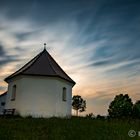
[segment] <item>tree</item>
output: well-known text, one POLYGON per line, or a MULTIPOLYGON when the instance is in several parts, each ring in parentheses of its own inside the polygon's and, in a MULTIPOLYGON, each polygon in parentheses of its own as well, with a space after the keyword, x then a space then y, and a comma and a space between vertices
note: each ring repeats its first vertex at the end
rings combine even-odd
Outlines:
POLYGON ((124 94, 119 94, 121 95, 117 95, 111 103, 110 103, 108 111, 109 112, 109 116, 110 118, 114 118, 129 117, 131 114, 132 116, 132 110, 133 104, 131 100, 131 98, 129 98, 128 94, 122 95, 124 94))
POLYGON ((136 102, 133 106, 133 117, 136 118, 140 119, 140 100, 136 101, 136 102))
POLYGON ((105 116, 97 115, 96 118, 97 119, 101 120, 105 120, 105 116))
POLYGON ((92 113, 88 113, 90 114, 86 114, 86 118, 95 118, 95 115, 92 113))
POLYGON ((86 107, 86 101, 82 99, 82 97, 78 95, 74 95, 76 96, 73 96, 72 101, 72 107, 75 111, 76 109, 76 116, 78 116, 78 112, 82 112, 85 111, 86 107))

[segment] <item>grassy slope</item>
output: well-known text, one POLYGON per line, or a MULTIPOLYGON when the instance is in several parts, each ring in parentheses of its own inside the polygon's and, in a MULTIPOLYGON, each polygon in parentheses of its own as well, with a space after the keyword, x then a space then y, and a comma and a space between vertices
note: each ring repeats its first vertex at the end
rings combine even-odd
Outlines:
POLYGON ((83 118, 60 119, 58 118, 42 119, 24 118, 0 118, 0 140, 125 140, 129 139, 132 140, 136 139, 140 139, 140 137, 136 136, 135 138, 130 138, 127 133, 131 129, 132 129, 136 131, 140 131, 140 121, 138 120, 132 120, 120 121, 114 120, 110 121, 100 120, 95 120, 83 118))

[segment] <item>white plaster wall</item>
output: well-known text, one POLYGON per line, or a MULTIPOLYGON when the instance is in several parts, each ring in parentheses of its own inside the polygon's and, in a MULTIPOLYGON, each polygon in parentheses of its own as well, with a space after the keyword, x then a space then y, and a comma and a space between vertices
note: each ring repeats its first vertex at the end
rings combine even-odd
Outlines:
POLYGON ((68 115, 66 116, 71 116, 71 109, 72 95, 72 85, 67 82, 64 82, 66 81, 59 79, 61 80, 57 80, 56 82, 57 84, 57 95, 56 110, 56 114, 60 115, 58 116, 63 116, 68 115), (63 87, 67 88, 66 89, 66 101, 63 101, 62 98, 63 87))
POLYGON ((11 109, 15 108, 17 111, 20 107, 20 100, 21 100, 19 92, 20 94, 21 92, 21 87, 20 89, 21 85, 22 79, 21 81, 22 77, 20 76, 16 78, 14 78, 14 80, 9 81, 7 93, 6 99, 6 103, 5 108, 7 109, 11 109), (12 93, 12 89, 15 84, 17 88, 16 89, 16 100, 12 101, 11 100, 12 93))
POLYGON ((0 95, 0 114, 3 114, 3 109, 6 107, 1 105, 2 102, 6 102, 6 95, 2 95, 1 97, 0 95))
POLYGON ((71 108, 72 84, 64 80, 62 80, 59 78, 51 77, 31 76, 26 76, 22 77, 19 77, 15 79, 9 83, 7 100, 6 101, 6 108, 14 108, 21 114, 19 115, 26 116, 31 115, 35 117, 46 117, 57 116, 61 117, 66 116, 70 116, 71 114, 71 108), (17 86, 17 92, 15 101, 12 101, 10 100, 12 91, 12 87, 15 83, 17 86), (62 95, 63 87, 66 87, 67 89, 67 100, 66 102, 62 101, 62 95))

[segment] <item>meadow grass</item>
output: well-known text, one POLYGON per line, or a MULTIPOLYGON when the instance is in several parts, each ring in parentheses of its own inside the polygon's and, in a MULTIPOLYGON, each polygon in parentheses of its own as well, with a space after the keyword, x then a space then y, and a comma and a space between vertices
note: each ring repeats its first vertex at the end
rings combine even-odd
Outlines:
POLYGON ((140 120, 134 120, 130 119, 124 120, 101 120, 88 118, 80 117, 73 117, 69 119, 55 118, 51 118, 47 119, 43 118, 24 118, 12 117, 10 118, 0 117, 0 140, 133 140, 137 139, 136 140, 140 139, 140 135, 139 137, 138 134, 133 138, 129 137, 128 135, 128 131, 132 129, 136 131, 136 132, 140 131, 140 120))

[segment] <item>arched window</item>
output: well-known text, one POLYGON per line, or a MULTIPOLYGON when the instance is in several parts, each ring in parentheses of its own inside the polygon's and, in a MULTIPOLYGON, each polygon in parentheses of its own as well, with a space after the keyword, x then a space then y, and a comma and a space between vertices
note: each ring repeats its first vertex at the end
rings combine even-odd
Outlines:
POLYGON ((5 102, 1 102, 1 106, 5 106, 5 102))
POLYGON ((64 87, 63 87, 62 100, 65 101, 66 101, 66 94, 67 90, 66 92, 67 89, 64 87))
POLYGON ((16 85, 14 85, 12 89, 11 101, 15 100, 16 96, 16 85))

